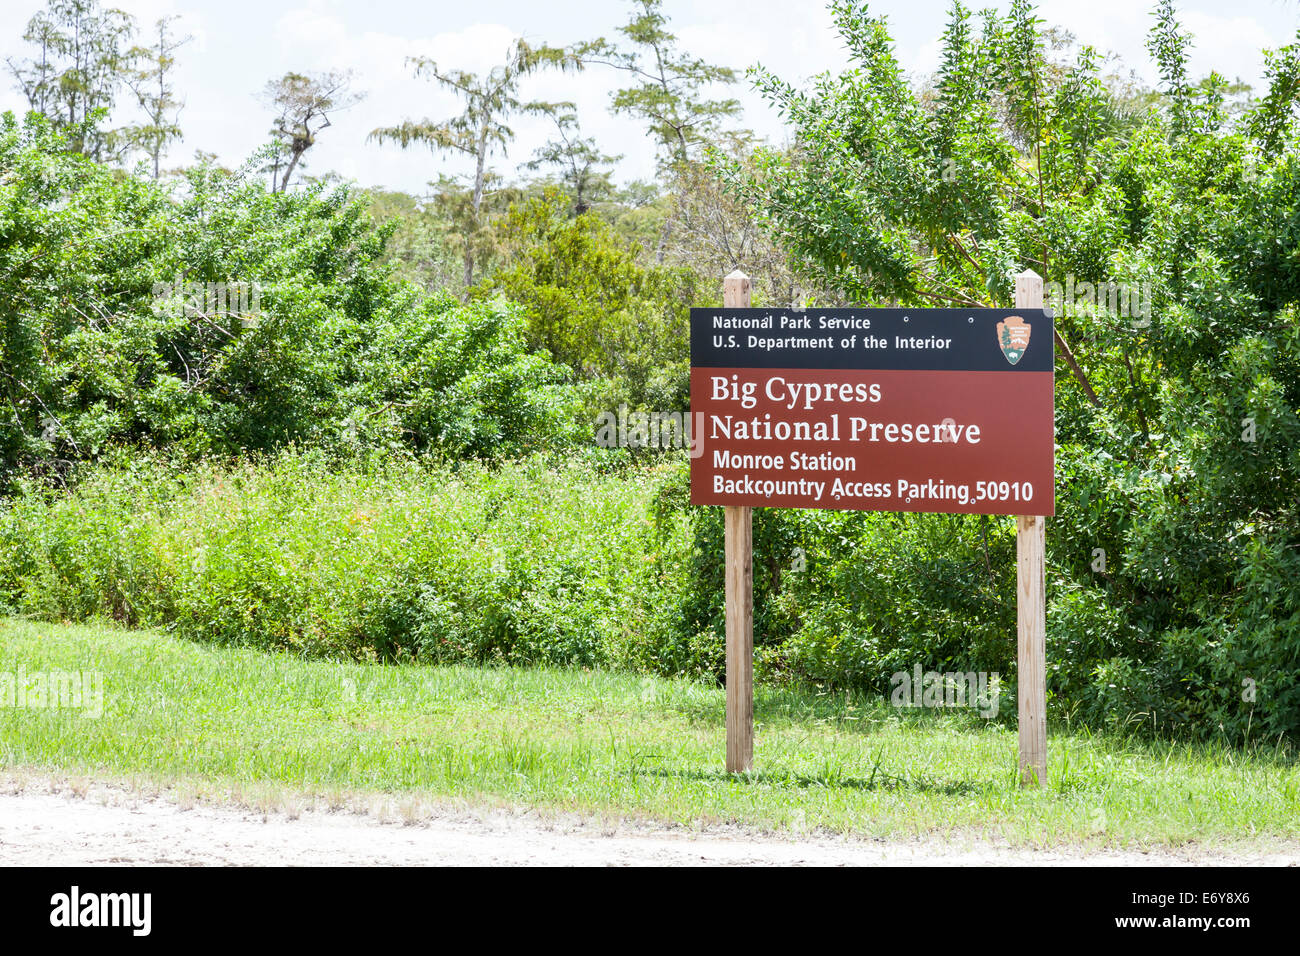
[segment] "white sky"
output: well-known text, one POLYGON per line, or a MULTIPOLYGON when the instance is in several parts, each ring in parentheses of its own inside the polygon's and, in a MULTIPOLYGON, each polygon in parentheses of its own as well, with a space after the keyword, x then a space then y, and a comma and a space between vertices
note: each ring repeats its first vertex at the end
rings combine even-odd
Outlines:
MULTIPOLYGON (((256 97, 267 81, 291 70, 353 69, 356 86, 369 94, 360 105, 338 115, 307 156, 309 174, 334 170, 365 185, 381 185, 419 193, 441 172, 468 173, 467 160, 365 142, 370 129, 412 118, 442 119, 461 111, 456 100, 414 76, 404 62, 411 55, 431 56, 443 67, 483 71, 501 60, 514 34, 560 46, 601 35, 613 39, 631 7, 621 0, 476 0, 117 0, 111 4, 134 15, 143 29, 163 14, 180 14, 179 31, 196 37, 180 54, 176 84, 186 103, 180 122, 187 136, 169 154, 175 164, 189 159, 197 149, 216 153, 226 165, 236 165, 266 140, 272 116, 256 97)), ((793 82, 846 63, 823 3, 812 0, 666 0, 665 9, 684 49, 697 56, 741 70, 758 61, 793 82)), ((1193 71, 1198 76, 1211 70, 1259 84, 1262 50, 1292 42, 1300 20, 1300 4, 1277 0, 1240 0, 1230 5, 1207 0, 1180 3, 1183 25, 1194 34, 1193 71)), ((582 74, 542 74, 528 79, 522 92, 529 98, 576 101, 585 134, 595 136, 604 152, 626 155, 618 168, 618 179, 650 178, 654 167, 653 147, 636 121, 607 114, 608 97, 626 75, 593 67, 582 74)), ((1049 24, 1063 26, 1104 51, 1115 51, 1151 83, 1155 78, 1144 49, 1153 4, 1127 0, 1045 1, 1038 13, 1049 24)), ((887 14, 904 68, 921 75, 935 68, 948 0, 887 0, 872 4, 872 11, 887 14)), ((27 21, 45 0, 0 0, 0 57, 24 57, 30 51, 20 39, 27 21)), ((513 125, 518 136, 507 159, 495 159, 496 169, 508 177, 550 136, 549 121, 521 116, 513 125)), ((730 92, 746 106, 745 124, 775 142, 784 139, 779 118, 743 81, 730 92)), ((0 87, 0 111, 26 106, 7 73, 0 87)))

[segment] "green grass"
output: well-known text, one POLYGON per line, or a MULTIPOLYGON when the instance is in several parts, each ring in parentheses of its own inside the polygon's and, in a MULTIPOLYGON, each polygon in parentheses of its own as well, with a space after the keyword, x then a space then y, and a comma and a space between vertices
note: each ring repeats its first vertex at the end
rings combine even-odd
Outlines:
POLYGON ((302 796, 387 794, 403 799, 470 801, 646 819, 694 826, 729 823, 761 829, 830 831, 867 836, 979 834, 1021 844, 1172 845, 1296 839, 1300 832, 1300 773, 1294 755, 1279 749, 1153 744, 1058 732, 1049 738, 1050 786, 1037 792, 1016 785, 1016 734, 971 718, 897 712, 880 702, 781 689, 759 689, 756 704, 756 773, 734 779, 724 773, 723 692, 714 686, 601 671, 332 663, 244 648, 205 646, 159 633, 0 618, 0 671, 101 671, 106 703, 100 720, 68 710, 0 708, 0 769, 81 775, 236 792, 265 786, 302 796))

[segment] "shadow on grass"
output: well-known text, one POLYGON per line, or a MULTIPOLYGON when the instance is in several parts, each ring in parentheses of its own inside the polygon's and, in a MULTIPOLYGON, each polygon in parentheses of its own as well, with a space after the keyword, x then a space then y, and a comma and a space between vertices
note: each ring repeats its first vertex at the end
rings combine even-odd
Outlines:
MULTIPOLYGON (((843 696, 824 700, 787 692, 778 694, 765 693, 757 696, 754 703, 754 721, 773 727, 814 724, 834 728, 841 731, 869 734, 885 726, 983 733, 993 729, 1003 729, 1007 726, 995 720, 986 720, 968 711, 893 707, 882 699, 862 697, 849 708, 843 696)), ((696 723, 720 727, 725 725, 725 707, 710 703, 691 701, 670 703, 671 710, 696 723)))
POLYGON ((704 783, 732 783, 793 789, 835 789, 865 791, 906 791, 953 796, 958 795, 968 796, 986 794, 997 790, 996 785, 986 782, 946 782, 930 781, 923 778, 901 777, 882 772, 874 772, 867 778, 841 776, 837 774, 809 774, 775 771, 754 771, 734 775, 723 771, 687 770, 671 770, 659 768, 638 768, 621 772, 626 776, 640 776, 687 780, 704 783))

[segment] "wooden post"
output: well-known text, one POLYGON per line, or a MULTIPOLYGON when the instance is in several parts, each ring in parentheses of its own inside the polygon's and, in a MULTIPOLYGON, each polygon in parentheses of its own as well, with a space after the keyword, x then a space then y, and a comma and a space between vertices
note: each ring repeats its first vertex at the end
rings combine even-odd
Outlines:
MULTIPOLYGON (((1017 596, 1019 765, 1021 786, 1043 786, 1047 779, 1046 752, 1045 577, 1045 516, 1017 516, 1017 596)), ((1038 309, 1043 308, 1043 279, 1030 269, 1016 276, 1015 308, 1038 309)))
MULTIPOLYGON (((726 768, 728 773, 746 772, 753 768, 753 753, 752 518, 752 508, 748 506, 724 506, 725 542, 726 682, 726 768)), ((751 283, 746 275, 737 270, 724 279, 724 308, 747 308, 751 306, 751 283)))

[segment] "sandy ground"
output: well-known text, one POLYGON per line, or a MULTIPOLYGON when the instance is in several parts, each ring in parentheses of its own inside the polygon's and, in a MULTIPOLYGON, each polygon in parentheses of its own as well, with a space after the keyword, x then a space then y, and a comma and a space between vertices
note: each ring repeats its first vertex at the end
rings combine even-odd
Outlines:
POLYGON ((1300 865, 1300 847, 1271 847, 1257 851, 1160 851, 1010 848, 971 840, 954 843, 853 840, 813 837, 798 841, 725 830, 693 831, 632 823, 607 824, 583 818, 544 817, 523 809, 423 809, 419 816, 405 815, 392 805, 376 805, 369 813, 292 807, 285 811, 207 805, 139 792, 119 785, 27 783, 0 794, 0 865, 445 865, 965 865, 1076 864, 1110 866, 1141 865, 1300 865))

